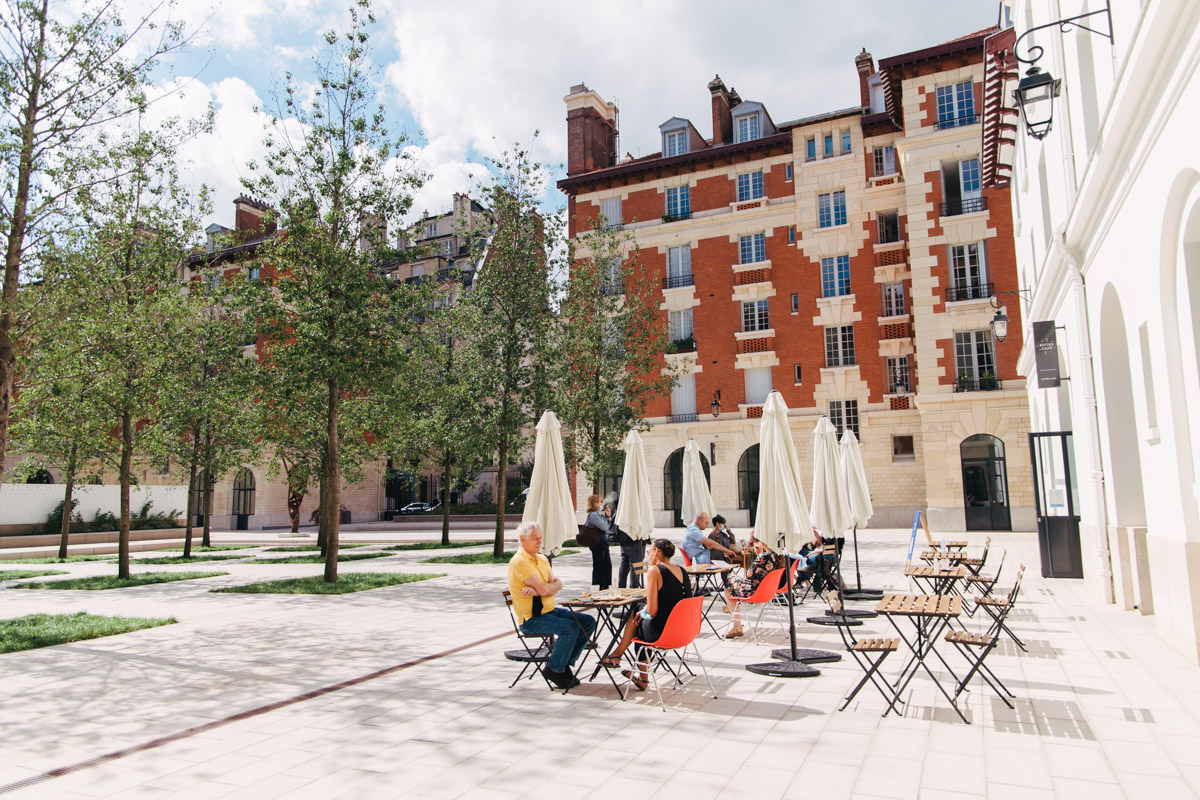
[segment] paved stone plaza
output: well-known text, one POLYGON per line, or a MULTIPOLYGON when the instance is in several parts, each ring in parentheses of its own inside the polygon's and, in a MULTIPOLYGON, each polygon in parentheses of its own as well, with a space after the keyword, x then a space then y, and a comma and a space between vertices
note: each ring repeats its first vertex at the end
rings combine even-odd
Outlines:
MULTIPOLYGON (((927 678, 913 680, 904 717, 880 718, 884 701, 869 685, 845 713, 835 709, 861 673, 851 660, 821 666, 822 676, 804 680, 763 679, 742 666, 767 658, 770 645, 718 640, 706 631, 699 643, 721 699, 712 699, 701 681, 668 695, 665 713, 650 690, 621 703, 609 682, 585 684, 565 697, 532 680, 507 688, 518 670, 500 654, 516 642, 500 596, 505 567, 419 564, 429 551, 341 564, 341 570, 448 572, 448 578, 342 596, 210 594, 211 587, 318 573, 318 565, 210 564, 228 577, 103 592, 0 591, 5 616, 66 611, 177 617, 176 625, 0 657, 0 792, 19 797, 559 798, 606 797, 868 798, 1200 797, 1200 671, 1154 635, 1152 619, 1092 601, 1077 581, 1040 579, 1033 534, 993 534, 994 559, 1006 548, 1005 589, 1019 560, 1029 564, 1020 605, 1010 620, 1030 648, 1023 654, 1007 640, 988 662, 1019 696, 1011 712, 980 682, 966 701, 971 725, 961 723, 927 678), (129 748, 129 754, 88 765, 89 760, 129 748)), ((870 530, 860 536, 865 577, 876 587, 901 587, 908 531, 870 530)), ((586 588, 591 564, 586 552, 556 562, 569 591, 586 588)), ((838 632, 800 622, 800 643, 841 650, 838 632)), ((113 573, 111 564, 63 564, 75 576, 113 573)), ((885 619, 859 627, 859 635, 890 635, 885 619)), ((976 553, 985 537, 971 534, 976 553)), ((803 615, 819 610, 810 599, 803 615)))

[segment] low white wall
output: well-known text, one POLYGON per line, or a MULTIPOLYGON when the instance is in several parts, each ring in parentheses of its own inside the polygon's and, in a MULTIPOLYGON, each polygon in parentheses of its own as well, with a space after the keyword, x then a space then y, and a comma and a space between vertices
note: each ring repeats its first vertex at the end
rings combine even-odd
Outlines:
MULTIPOLYGON (((0 484, 0 525, 23 525, 44 523, 48 514, 64 499, 65 486, 58 484, 6 484, 0 484)), ((187 506, 187 486, 135 486, 130 489, 131 512, 136 512, 148 500, 152 502, 152 512, 165 513, 175 511, 181 515, 187 506)), ((77 500, 76 510, 87 522, 104 510, 118 516, 120 509, 120 487, 116 485, 83 485, 75 488, 73 497, 77 500)))

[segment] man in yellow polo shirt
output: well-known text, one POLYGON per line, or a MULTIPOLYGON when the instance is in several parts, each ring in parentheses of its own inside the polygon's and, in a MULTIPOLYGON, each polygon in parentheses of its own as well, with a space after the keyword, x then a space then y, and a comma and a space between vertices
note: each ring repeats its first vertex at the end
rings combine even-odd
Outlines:
POLYGON ((523 522, 517 530, 520 546, 508 565, 508 586, 521 630, 528 635, 553 634, 557 639, 544 671, 547 677, 561 688, 568 689, 579 684, 571 669, 596 628, 595 618, 556 607, 555 594, 564 587, 562 581, 553 574, 548 559, 539 553, 543 542, 543 531, 536 522, 523 522))

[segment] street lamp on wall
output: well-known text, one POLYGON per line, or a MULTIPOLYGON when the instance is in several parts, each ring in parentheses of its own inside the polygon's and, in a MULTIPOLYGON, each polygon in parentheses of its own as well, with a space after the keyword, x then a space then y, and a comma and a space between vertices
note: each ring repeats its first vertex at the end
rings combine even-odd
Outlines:
POLYGON ((720 397, 721 399, 721 392, 719 388, 713 392, 713 399, 710 407, 713 417, 715 418, 719 417, 721 406, 720 397))
POLYGON ((1029 294, 1027 290, 1010 290, 993 293, 989 298, 989 302, 996 311, 991 321, 991 326, 994 338, 998 342, 1003 342, 1007 337, 1009 319, 1003 311, 1003 307, 999 299, 999 295, 1015 295, 1029 302, 1029 294))
POLYGON ((1045 50, 1041 45, 1029 44, 1027 55, 1023 56, 1018 52, 1021 41, 1036 31, 1056 26, 1063 32, 1076 28, 1105 37, 1113 43, 1111 12, 1109 4, 1106 0, 1104 9, 1064 18, 1028 29, 1013 44, 1013 54, 1018 61, 1031 65, 1014 91, 1014 98, 1028 134, 1038 140, 1044 139, 1052 128, 1053 114, 1053 99, 1060 95, 1061 81, 1035 65, 1043 56, 1045 50), (1106 32, 1082 25, 1079 20, 1103 14, 1109 28, 1106 32))

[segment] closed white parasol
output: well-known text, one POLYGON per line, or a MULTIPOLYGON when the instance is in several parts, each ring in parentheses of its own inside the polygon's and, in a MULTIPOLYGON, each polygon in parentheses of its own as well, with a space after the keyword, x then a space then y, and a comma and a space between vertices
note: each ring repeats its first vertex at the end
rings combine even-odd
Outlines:
POLYGON ((577 532, 577 517, 572 503, 561 438, 561 425, 554 412, 546 410, 536 426, 533 472, 522 518, 523 522, 536 521, 541 527, 544 535, 542 550, 548 556, 557 556, 565 539, 574 537, 577 532))
POLYGON ((754 530, 755 536, 776 551, 798 553, 803 544, 810 541, 813 524, 804 495, 799 463, 787 418, 787 408, 779 392, 773 390, 768 397, 764 407, 760 433, 759 468, 759 495, 754 530))
POLYGON ((637 430, 630 430, 623 444, 626 453, 621 485, 621 498, 616 515, 616 525, 633 539, 650 539, 654 529, 653 507, 651 497, 648 472, 642 440, 637 430))
POLYGON ((716 514, 708 481, 704 473, 698 445, 694 439, 689 439, 686 445, 683 458, 681 513, 684 524, 690 524, 699 512, 706 511, 710 517, 716 514))
POLYGON ((825 539, 837 538, 852 526, 851 513, 846 489, 845 474, 842 467, 836 429, 827 417, 820 417, 814 432, 814 470, 812 504, 812 522, 825 539))

